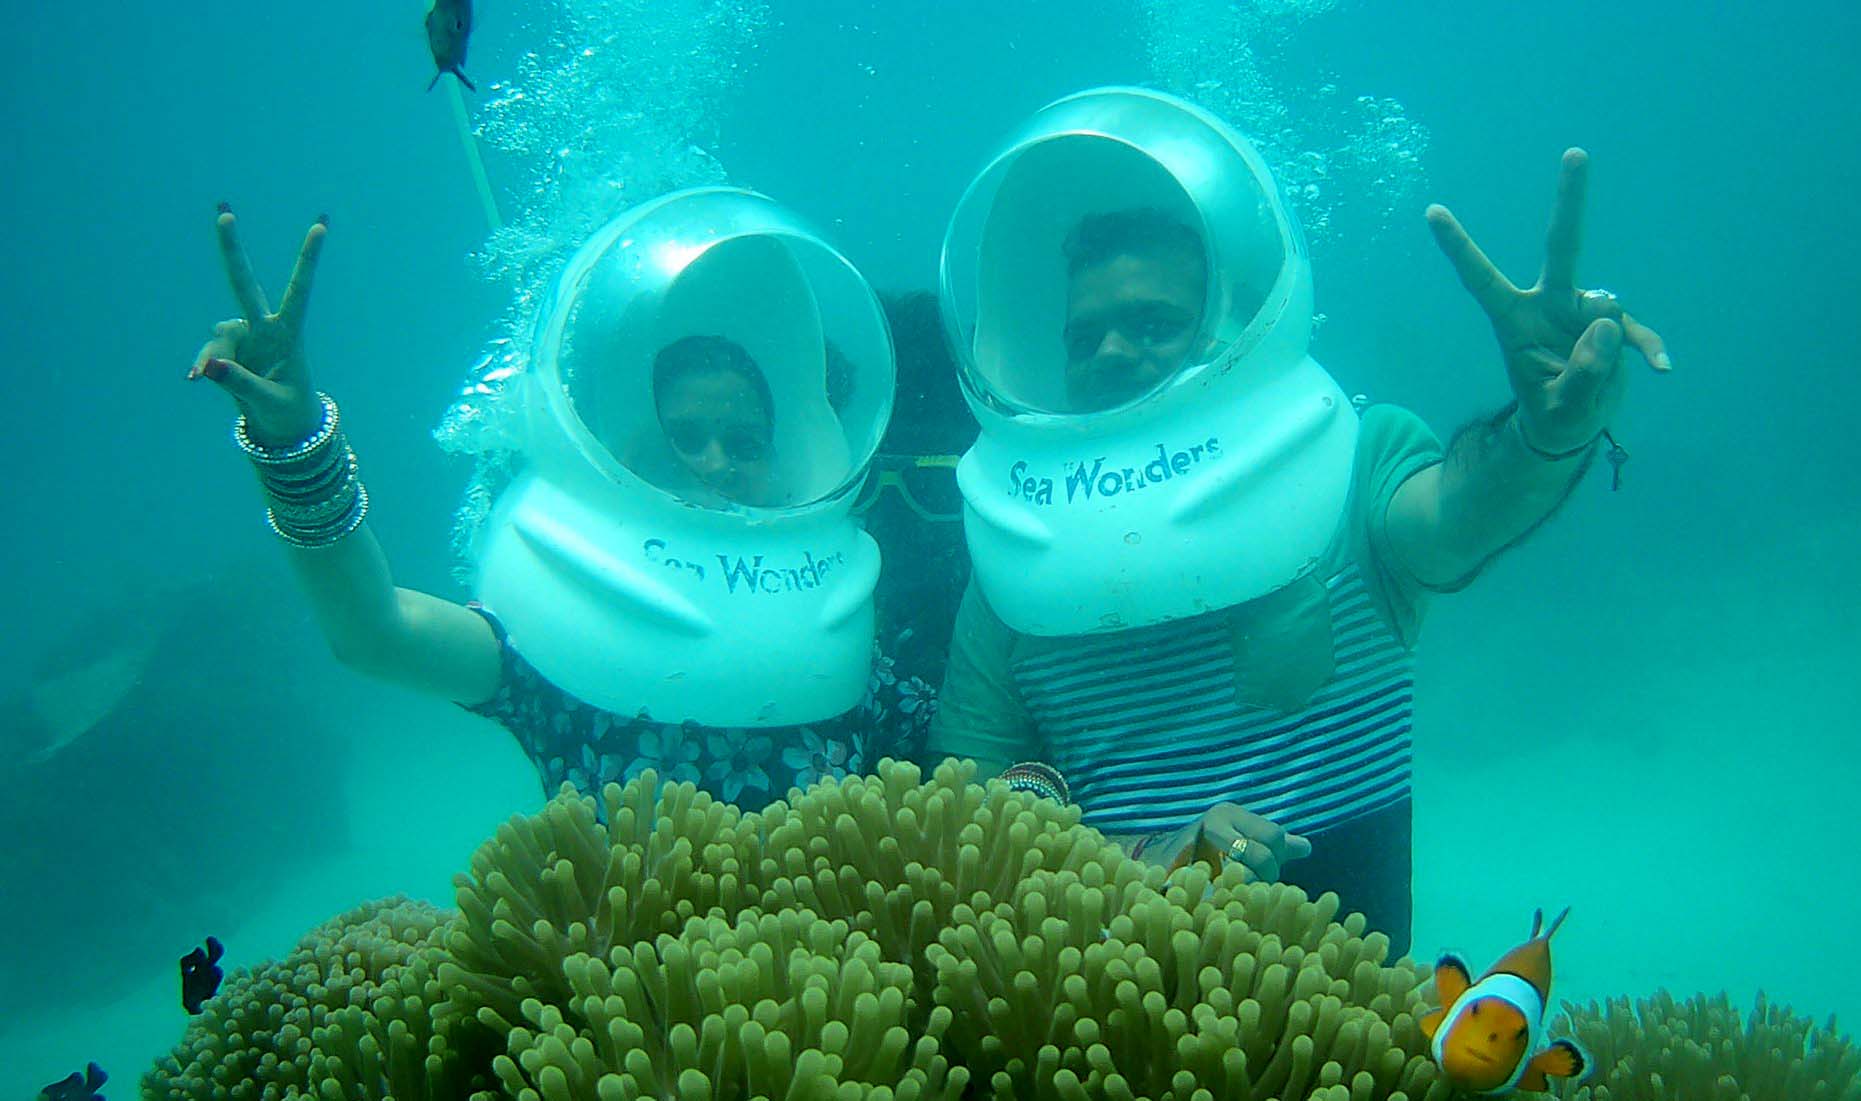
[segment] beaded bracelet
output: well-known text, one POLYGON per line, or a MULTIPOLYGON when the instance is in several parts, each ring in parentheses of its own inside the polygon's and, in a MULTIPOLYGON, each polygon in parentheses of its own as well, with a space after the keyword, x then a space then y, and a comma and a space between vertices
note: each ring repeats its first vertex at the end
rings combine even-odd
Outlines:
POLYGON ((354 532, 365 520, 370 502, 365 488, 357 481, 354 496, 347 511, 330 523, 319 526, 301 527, 286 519, 279 517, 274 509, 267 509, 267 521, 272 531, 287 543, 305 549, 315 549, 330 546, 354 532))
POLYGON ((235 441, 250 460, 262 467, 288 466, 300 463, 331 442, 339 429, 339 409, 330 395, 319 392, 322 420, 318 428, 302 441, 292 445, 277 447, 258 444, 250 438, 247 418, 243 413, 235 420, 234 431, 235 441))
POLYGON ((357 461, 340 430, 340 414, 335 402, 326 394, 318 393, 323 415, 318 428, 300 442, 279 448, 259 444, 251 439, 244 414, 234 424, 234 438, 243 453, 254 463, 262 488, 268 499, 267 524, 285 542, 304 549, 331 546, 359 528, 368 513, 369 497, 359 478, 357 461))
POLYGON ((1014 791, 1030 792, 1061 803, 1070 802, 1070 790, 1061 773, 1054 767, 1042 762, 1031 761, 1012 764, 999 775, 1014 791))

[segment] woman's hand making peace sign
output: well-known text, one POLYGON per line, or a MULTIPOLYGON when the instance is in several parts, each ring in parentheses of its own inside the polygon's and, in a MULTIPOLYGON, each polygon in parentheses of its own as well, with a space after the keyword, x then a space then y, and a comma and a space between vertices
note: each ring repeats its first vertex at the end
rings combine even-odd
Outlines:
POLYGON ((311 382, 302 339, 304 320, 316 266, 329 221, 321 216, 306 235, 278 310, 273 313, 238 237, 236 220, 227 204, 221 204, 216 226, 224 265, 242 317, 220 322, 198 353, 188 373, 188 379, 208 378, 231 396, 246 415, 249 435, 262 446, 285 446, 306 438, 318 429, 323 411, 311 382))

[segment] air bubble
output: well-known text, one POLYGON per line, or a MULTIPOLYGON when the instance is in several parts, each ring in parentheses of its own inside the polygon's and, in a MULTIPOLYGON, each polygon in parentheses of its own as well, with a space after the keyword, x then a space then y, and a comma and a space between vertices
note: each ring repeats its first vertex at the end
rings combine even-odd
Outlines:
POLYGON ((739 76, 738 59, 769 27, 768 5, 759 0, 695 6, 586 0, 541 0, 522 36, 551 46, 524 54, 515 77, 492 86, 497 94, 475 108, 473 122, 497 177, 513 178, 503 222, 471 257, 481 277, 510 291, 511 299, 484 354, 474 365, 434 435, 444 449, 474 456, 475 471, 455 520, 454 547, 463 554, 509 475, 518 443, 513 386, 527 366, 529 335, 567 252, 636 199, 686 187, 725 182, 725 171, 708 149, 716 144, 719 108, 739 76))

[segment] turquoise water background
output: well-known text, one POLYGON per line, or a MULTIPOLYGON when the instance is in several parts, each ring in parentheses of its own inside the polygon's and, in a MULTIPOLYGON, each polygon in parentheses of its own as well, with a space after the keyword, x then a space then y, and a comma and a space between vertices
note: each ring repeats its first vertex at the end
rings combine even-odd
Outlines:
MULTIPOLYGON (((1669 378, 1639 371, 1618 428, 1633 457, 1618 495, 1595 474, 1553 523, 1464 594, 1440 602, 1422 639, 1418 724, 1416 953, 1455 947, 1482 963, 1523 936, 1533 908, 1574 905, 1557 943, 1560 995, 1729 990, 1744 1003, 1760 986, 1802 1012, 1861 1012, 1855 793, 1861 789, 1861 383, 1854 371, 1861 13, 1842 4, 1564 3, 1553 6, 1341 3, 1299 19, 1261 16, 1261 37, 1211 40, 1230 4, 777 2, 750 20, 730 76, 701 53, 667 59, 667 80, 619 90, 654 118, 702 117, 695 139, 734 182, 764 190, 810 217, 886 290, 930 286, 944 223, 966 180, 1005 131, 1054 96, 1098 83, 1156 81, 1158 54, 1194 53, 1227 95, 1247 73, 1278 99, 1291 141, 1333 155, 1312 240, 1321 311, 1314 353, 1350 390, 1411 406, 1443 433, 1506 400, 1505 378, 1481 317, 1427 237, 1420 210, 1428 200, 1450 205, 1498 263, 1524 283, 1535 274, 1560 151, 1580 143, 1594 156, 1583 278, 1608 287, 1666 336, 1677 370, 1669 378), (1398 103, 1412 172, 1324 126, 1361 117, 1357 96, 1398 103), (714 98, 692 115, 654 114, 688 75, 714 98)), ((5 817, 0 967, 0 1096, 21 1096, 97 1058, 125 1096, 143 1067, 181 1033, 172 960, 215 932, 237 965, 281 953, 308 927, 360 900, 405 890, 443 903, 473 844, 541 799, 528 763, 500 730, 342 670, 318 650, 304 603, 282 576, 249 474, 227 440, 228 403, 206 385, 181 382, 214 322, 233 313, 213 241, 214 203, 229 200, 275 293, 304 229, 319 211, 333 219, 312 311, 311 352, 319 384, 340 398, 374 499, 371 519, 402 584, 458 597, 447 542, 468 464, 441 452, 430 434, 512 297, 470 257, 486 242, 447 92, 428 93, 420 4, 14 6, 0 45, 9 230, 0 294, 12 400, 0 407, 0 467, 10 474, 0 547, 10 633, 0 693, 22 691, 39 656, 103 615, 128 637, 149 631, 187 673, 143 684, 128 725, 186 740, 185 753, 245 762, 262 820, 126 816, 124 790, 159 788, 167 778, 144 763, 0 771, 0 805, 54 809, 5 817), (183 868, 164 873, 185 889, 123 879, 152 845, 208 833, 243 837, 219 891, 183 868), (164 597, 171 585, 256 586, 261 616, 192 615, 164 597), (97 874, 22 877, 64 854, 97 874)), ((555 3, 481 0, 468 97, 479 122, 528 49, 545 50, 555 3)), ((694 3, 567 4, 630 31, 607 48, 645 53, 686 42, 730 6, 694 3)), ((524 159, 484 142, 491 177, 508 214, 529 194, 524 159)))

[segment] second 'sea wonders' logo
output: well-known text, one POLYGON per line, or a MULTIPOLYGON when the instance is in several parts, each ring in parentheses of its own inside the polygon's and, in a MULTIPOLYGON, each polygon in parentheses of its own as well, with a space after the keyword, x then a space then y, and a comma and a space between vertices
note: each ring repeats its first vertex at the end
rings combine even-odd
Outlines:
MULTIPOLYGON (((1180 477, 1189 476, 1205 461, 1217 458, 1221 452, 1220 438, 1212 436, 1201 442, 1173 451, 1165 444, 1157 443, 1155 457, 1140 466, 1108 467, 1104 456, 1087 461, 1067 460, 1059 482, 1064 488, 1063 504, 1071 504, 1133 492, 1180 477)), ((1010 468, 1008 494, 1032 504, 1045 506, 1055 504, 1055 479, 1031 474, 1031 463, 1019 459, 1010 468)))

